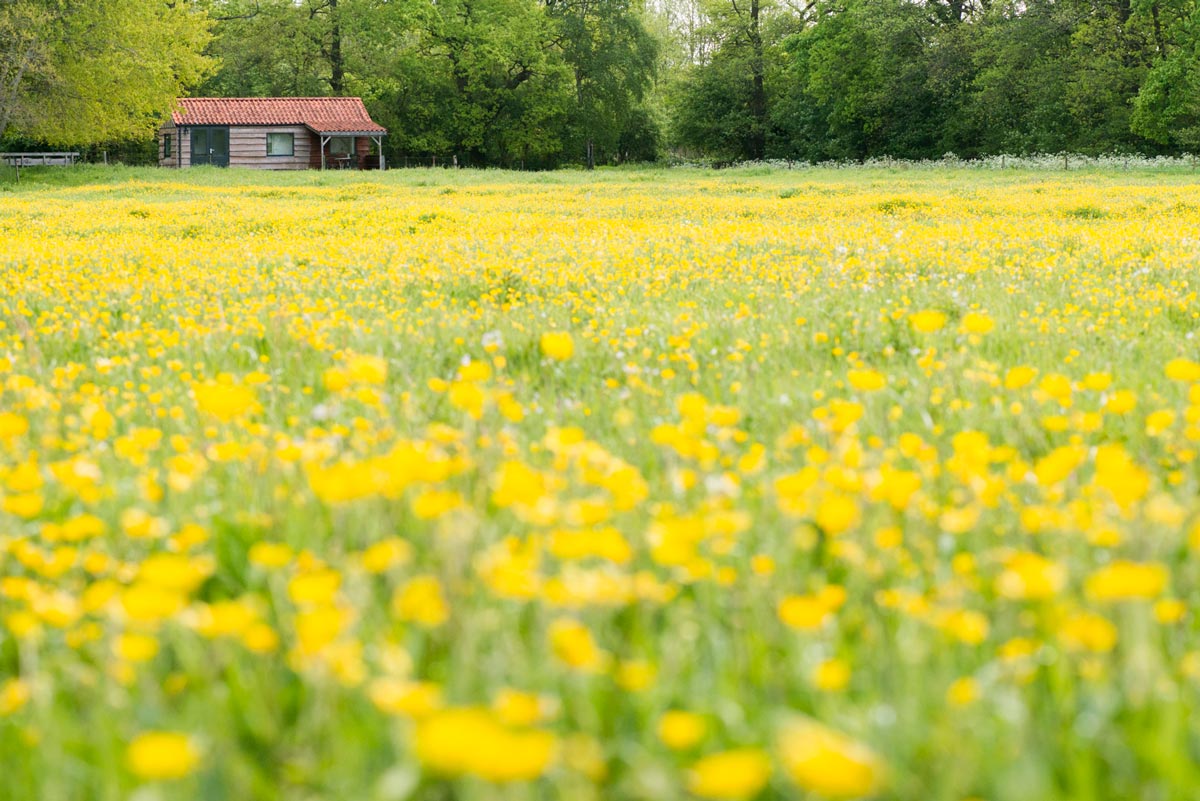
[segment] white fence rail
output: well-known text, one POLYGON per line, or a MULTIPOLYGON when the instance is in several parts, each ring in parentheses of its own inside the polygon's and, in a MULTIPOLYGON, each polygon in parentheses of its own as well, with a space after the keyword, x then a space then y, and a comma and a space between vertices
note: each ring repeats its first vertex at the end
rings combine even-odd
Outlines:
POLYGON ((0 153, 0 159, 9 166, 16 167, 49 166, 74 166, 78 161, 80 156, 79 152, 52 152, 30 153, 0 153))

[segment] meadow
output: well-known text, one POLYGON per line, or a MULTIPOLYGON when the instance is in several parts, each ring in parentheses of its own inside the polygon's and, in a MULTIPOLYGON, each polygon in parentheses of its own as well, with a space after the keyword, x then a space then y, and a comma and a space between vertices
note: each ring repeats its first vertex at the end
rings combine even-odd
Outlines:
POLYGON ((1193 799, 1200 784, 1200 451, 1200 179, 1189 171, 693 170, 539 174, 420 170, 362 174, 128 170, 32 171, 0 185, 0 799, 456 799, 892 799, 896 801, 1165 801, 1193 799))

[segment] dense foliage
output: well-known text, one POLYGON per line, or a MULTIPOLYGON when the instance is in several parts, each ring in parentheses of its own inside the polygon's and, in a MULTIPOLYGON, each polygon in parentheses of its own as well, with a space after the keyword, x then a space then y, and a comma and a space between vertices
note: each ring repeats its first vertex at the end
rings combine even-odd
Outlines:
POLYGON ((800 159, 931 158, 1041 152, 1178 154, 1200 146, 1200 5, 1193 0, 670 0, 229 0, 0 0, 0 133, 52 144, 84 144, 146 138, 177 93, 257 96, 362 95, 375 117, 393 131, 387 146, 393 165, 410 156, 456 157, 461 164, 536 167, 655 159, 666 152, 720 159, 800 159))
POLYGON ((201 51, 209 44, 209 23, 203 14, 183 4, 124 0, 0 0, 0 141, 7 132, 55 146, 143 138, 159 121, 183 88, 198 82, 213 65, 201 51))
POLYGON ((735 158, 755 157, 759 151, 739 132, 753 128, 765 131, 766 156, 812 160, 880 157, 935 158, 949 152, 966 157, 1003 153, 1052 152, 1177 152, 1197 144, 1196 3, 1071 0, 908 2, 904 0, 814 0, 800 10, 782 2, 773 3, 754 20, 747 6, 726 0, 737 11, 731 24, 715 22, 707 28, 711 56, 689 69, 675 114, 681 142, 703 152, 721 152, 735 158), (765 103, 747 102, 759 71, 765 74, 765 103))
POLYGON ((1200 144, 1200 34, 1197 3, 1181 0, 909 2, 905 0, 664 0, 650 7, 640 0, 311 0, 197 0, 168 3, 124 0, 0 0, 0 136, 40 143, 77 145, 144 139, 177 93, 236 96, 360 94, 392 134, 387 146, 394 164, 407 155, 457 157, 462 164, 536 166, 654 159, 670 148, 685 154, 725 159, 797 159, 930 158, 1030 152, 1186 152, 1200 144))

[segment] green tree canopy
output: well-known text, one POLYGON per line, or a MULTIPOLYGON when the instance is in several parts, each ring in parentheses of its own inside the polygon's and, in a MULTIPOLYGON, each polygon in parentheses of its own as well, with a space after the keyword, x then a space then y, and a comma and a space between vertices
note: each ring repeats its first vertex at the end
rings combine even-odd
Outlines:
POLYGON ((152 131, 185 88, 200 81, 212 67, 212 61, 201 53, 210 38, 208 18, 201 9, 180 0, 171 4, 160 0, 0 0, 0 137, 7 133, 38 139, 54 146, 77 146, 97 142, 146 137, 152 131))

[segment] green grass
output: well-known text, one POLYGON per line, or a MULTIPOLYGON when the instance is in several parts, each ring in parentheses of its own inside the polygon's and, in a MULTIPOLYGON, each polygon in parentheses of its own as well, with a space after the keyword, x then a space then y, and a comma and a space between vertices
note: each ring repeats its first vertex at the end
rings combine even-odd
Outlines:
MULTIPOLYGON (((1185 171, 1051 172, 897 168, 608 170, 543 173, 421 169, 371 173, 97 168, 23 170, 20 184, 0 182, 0 799, 686 799, 695 761, 734 748, 763 748, 774 768, 758 799, 810 798, 780 752, 778 733, 790 718, 807 715, 871 749, 888 767, 877 797, 897 801, 1183 801, 1195 795, 1200 637, 1197 632, 1200 393, 1183 360, 1197 360, 1196 179, 1185 171), (436 682, 447 706, 490 706, 506 687, 539 696, 540 720, 507 726, 553 733, 559 754, 533 781, 499 785, 474 776, 446 777, 418 753, 416 722, 379 704, 381 681, 436 682), (127 759, 127 743, 154 729, 191 736, 198 763, 177 781, 140 778, 127 759), (1088 580, 1121 559, 1163 570, 1167 583, 1106 601, 1088 580), (1011 597, 1016 552, 1041 554, 1063 572, 1050 598, 1011 597), (247 629, 211 632, 204 622, 226 601, 240 601, 279 643, 256 652, 247 629), (580 620, 607 658, 572 668, 552 633, 559 619, 580 620), (846 600, 814 628, 790 625, 779 604, 821 593, 842 586, 846 600), (396 598, 431 575, 445 596, 447 620, 422 626, 396 598), (665 710, 700 714, 708 731, 697 745, 675 752, 656 733, 665 710), (629 547, 630 560, 565 552, 563 529, 596 544, 613 538, 629 547), (210 382, 251 388, 224 418, 200 399, 210 382), (509 503, 501 478, 517 462, 538 474, 526 503, 509 503), (371 573, 363 552, 398 537, 412 557, 371 573), (329 568, 342 578, 328 598, 300 598, 294 582, 329 568), (344 611, 329 642, 306 640, 306 614, 344 611), (575 353, 558 362, 539 343, 547 331, 570 331, 575 353), (262 541, 289 547, 283 566, 254 565, 249 554, 262 541), (85 514, 100 519, 104 532, 71 542, 61 527, 85 514), (136 592, 164 586, 150 620, 136 619, 136 592), (814 677, 832 659, 850 671, 845 688, 814 677), (127 634, 151 636, 158 652, 133 660, 127 634), (1076 467, 1053 479, 1044 458, 1077 454, 1076 467), (922 333, 912 314, 939 310, 945 327, 922 333), (341 379, 371 365, 383 359, 383 381, 341 379), (960 706, 948 694, 964 678, 978 695, 960 706), (1111 623, 1116 640, 1086 639, 1097 619, 1111 623), (1122 414, 1111 405, 1118 391, 1132 392, 1137 407, 1122 414), (651 669, 645 687, 629 682, 629 663, 651 669), (1031 383, 1005 382, 1014 367, 1033 368, 1031 383), (166 553, 182 564, 138 573, 166 553), (441 492, 457 493, 454 509, 435 509, 441 492), (980 314, 995 328, 972 333, 980 314)), ((464 729, 462 753, 488 754, 464 729)))

